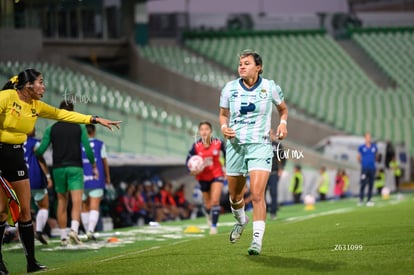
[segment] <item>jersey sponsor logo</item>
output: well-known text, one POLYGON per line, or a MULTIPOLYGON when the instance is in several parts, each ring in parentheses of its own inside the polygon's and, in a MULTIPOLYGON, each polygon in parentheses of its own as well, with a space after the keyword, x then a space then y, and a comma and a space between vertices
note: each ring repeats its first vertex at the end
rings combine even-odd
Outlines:
POLYGON ((235 124, 250 125, 254 125, 256 121, 254 120, 252 121, 243 119, 239 119, 239 120, 236 119, 232 122, 235 124))
POLYGON ((248 112, 252 112, 256 109, 256 105, 254 103, 250 102, 246 103, 241 103, 241 106, 239 112, 244 115, 248 113, 248 112))

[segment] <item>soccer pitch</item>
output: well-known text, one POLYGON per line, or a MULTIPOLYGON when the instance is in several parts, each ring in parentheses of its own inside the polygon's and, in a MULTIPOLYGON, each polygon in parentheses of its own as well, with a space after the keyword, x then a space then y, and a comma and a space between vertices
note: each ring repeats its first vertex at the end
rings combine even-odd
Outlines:
MULTIPOLYGON (((308 274, 412 274, 414 267, 414 194, 405 194, 403 200, 393 196, 388 200, 375 199, 376 203, 374 207, 356 207, 356 199, 318 203, 315 210, 305 211, 303 205, 281 207, 277 221, 267 221, 262 254, 258 256, 247 256, 247 249, 251 241, 252 227, 249 225, 238 243, 230 244, 228 238, 233 222, 231 215, 221 215, 220 220, 219 235, 209 236, 204 218, 190 221, 164 223, 157 227, 137 227, 120 230, 117 235, 113 234, 119 242, 107 242, 109 235, 103 236, 95 243, 88 242, 79 247, 60 248, 58 240, 53 240, 47 247, 36 244, 38 260, 49 267, 48 274, 241 274, 308 274), (205 230, 201 233, 184 233, 184 229, 191 224, 205 230)), ((25 270, 25 259, 20 245, 12 244, 3 246, 3 257, 11 274, 23 274, 25 270)))

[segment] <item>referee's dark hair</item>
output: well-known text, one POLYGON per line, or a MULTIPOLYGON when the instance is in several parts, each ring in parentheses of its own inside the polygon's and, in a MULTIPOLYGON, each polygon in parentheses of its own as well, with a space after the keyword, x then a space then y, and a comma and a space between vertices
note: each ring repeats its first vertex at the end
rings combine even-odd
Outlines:
MULTIPOLYGON (((263 67, 263 62, 261 57, 257 52, 253 50, 247 49, 248 50, 243 50, 239 55, 239 59, 243 57, 252 56, 255 62, 255 65, 258 66, 260 66, 259 65, 263 67)), ((259 75, 263 73, 263 69, 262 68, 259 72, 259 75)))
POLYGON ((26 83, 33 83, 41 73, 37 71, 34 69, 30 68, 25 70, 21 72, 16 76, 12 77, 3 87, 1 90, 11 89, 20 90, 24 87, 26 83))

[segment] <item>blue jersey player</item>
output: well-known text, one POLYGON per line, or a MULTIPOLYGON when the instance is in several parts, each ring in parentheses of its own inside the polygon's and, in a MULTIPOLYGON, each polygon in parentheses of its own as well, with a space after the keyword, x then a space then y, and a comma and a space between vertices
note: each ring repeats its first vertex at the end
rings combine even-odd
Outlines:
POLYGON ((98 177, 94 176, 93 168, 86 155, 84 150, 82 150, 83 157, 84 179, 84 185, 85 183, 83 198, 83 204, 82 208, 81 219, 89 240, 95 240, 94 232, 99 219, 99 210, 101 199, 104 193, 105 185, 111 183, 109 168, 107 161, 107 157, 106 148, 104 142, 95 138, 96 130, 94 124, 86 125, 86 126, 89 137, 90 145, 93 151, 95 158, 96 167, 98 171, 98 177))
POLYGON ((274 104, 279 112, 280 122, 275 133, 280 140, 287 136, 287 121, 288 111, 281 88, 272 80, 265 79, 259 75, 263 72, 262 59, 259 54, 253 51, 247 50, 239 55, 238 79, 228 82, 222 90, 220 100, 220 122, 223 135, 227 138, 226 153, 226 171, 230 196, 231 211, 237 221, 230 235, 230 240, 233 244, 239 239, 248 222, 248 218, 245 213, 243 196, 246 182, 246 174, 250 174, 250 188, 253 205, 253 239, 248 251, 249 255, 259 255, 262 248, 262 241, 265 229, 266 209, 265 194, 266 186, 272 166, 273 151, 270 136, 272 108, 274 104))
POLYGON ((31 196, 39 208, 36 217, 36 238, 43 244, 49 244, 43 233, 43 231, 49 216, 49 201, 47 189, 52 187, 52 182, 49 170, 43 157, 41 156, 36 156, 34 152, 40 144, 40 140, 35 137, 35 128, 33 131, 28 134, 28 138, 24 144, 24 158, 28 168, 29 178, 30 182, 31 196))

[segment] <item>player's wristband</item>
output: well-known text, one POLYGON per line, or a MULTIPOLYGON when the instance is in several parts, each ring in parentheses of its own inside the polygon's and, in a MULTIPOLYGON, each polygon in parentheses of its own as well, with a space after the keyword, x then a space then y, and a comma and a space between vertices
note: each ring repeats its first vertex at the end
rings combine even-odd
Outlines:
POLYGON ((223 129, 228 127, 227 124, 222 124, 221 126, 221 130, 223 130, 223 129))
POLYGON ((281 121, 280 119, 280 124, 284 124, 287 125, 287 121, 283 119, 281 121))
POLYGON ((47 179, 50 179, 51 177, 50 173, 49 175, 48 173, 46 176, 47 179))

